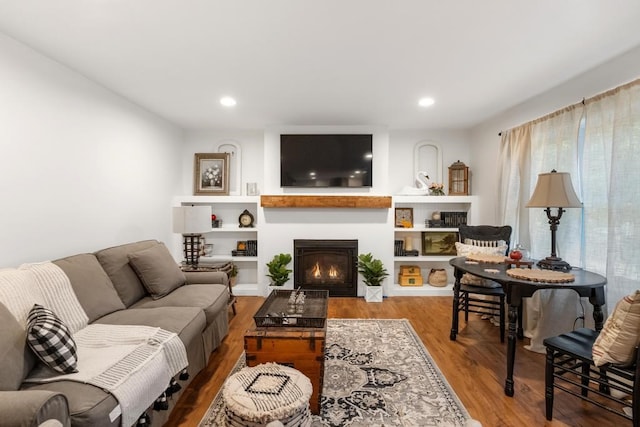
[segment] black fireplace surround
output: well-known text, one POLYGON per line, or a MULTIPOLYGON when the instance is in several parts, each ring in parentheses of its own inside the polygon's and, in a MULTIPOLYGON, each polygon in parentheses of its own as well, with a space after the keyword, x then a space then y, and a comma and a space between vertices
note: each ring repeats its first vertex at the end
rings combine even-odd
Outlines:
POLYGON ((328 290, 330 296, 357 296, 357 266, 358 240, 321 240, 295 239, 294 244, 294 284, 295 288, 314 290, 328 290))

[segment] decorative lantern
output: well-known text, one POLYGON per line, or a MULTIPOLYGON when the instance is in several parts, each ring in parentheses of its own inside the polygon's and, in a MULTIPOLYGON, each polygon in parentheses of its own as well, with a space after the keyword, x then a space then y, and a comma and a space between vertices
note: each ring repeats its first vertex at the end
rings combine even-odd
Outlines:
POLYGON ((462 162, 458 160, 452 164, 449 168, 449 195, 469 195, 469 168, 462 162))

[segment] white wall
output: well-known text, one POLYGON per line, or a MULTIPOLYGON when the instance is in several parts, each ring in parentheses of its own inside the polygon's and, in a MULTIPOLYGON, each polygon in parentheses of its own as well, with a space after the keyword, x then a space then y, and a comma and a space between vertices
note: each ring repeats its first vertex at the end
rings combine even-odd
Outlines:
POLYGON ((181 131, 111 92, 10 38, 0 35, 0 160, 0 194, 3 202, 0 211, 0 267, 16 266, 23 262, 40 261, 98 249, 135 240, 152 238, 166 241, 171 236, 170 223, 171 196, 179 192, 182 175, 179 162, 181 131))
POLYGON ((482 203, 480 215, 481 221, 488 224, 496 223, 498 217, 496 208, 497 194, 495 190, 497 186, 498 172, 495 166, 498 156, 500 138, 498 133, 535 119, 603 92, 607 90, 636 79, 640 77, 640 46, 573 79, 500 114, 488 120, 471 130, 473 144, 471 145, 472 155, 476 162, 487 167, 476 167, 474 194, 478 194, 482 203))

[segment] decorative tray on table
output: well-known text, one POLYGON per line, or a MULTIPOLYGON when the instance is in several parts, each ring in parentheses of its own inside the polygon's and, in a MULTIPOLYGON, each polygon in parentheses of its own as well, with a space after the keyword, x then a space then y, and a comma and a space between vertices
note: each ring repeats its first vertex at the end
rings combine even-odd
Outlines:
POLYGON ((257 327, 293 327, 316 328, 324 328, 326 323, 329 291, 325 290, 273 290, 267 299, 254 316, 254 320, 257 327))

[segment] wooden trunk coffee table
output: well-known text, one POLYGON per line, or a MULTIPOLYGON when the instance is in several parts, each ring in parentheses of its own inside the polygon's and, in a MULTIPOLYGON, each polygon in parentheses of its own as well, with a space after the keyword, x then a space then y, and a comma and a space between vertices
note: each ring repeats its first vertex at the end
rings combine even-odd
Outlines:
POLYGON ((324 350, 325 350, 328 291, 300 291, 305 293, 305 301, 301 308, 295 309, 289 306, 288 301, 292 293, 297 291, 285 290, 276 290, 270 295, 254 317, 257 326, 253 329, 246 331, 244 339, 247 366, 253 367, 263 363, 273 362, 294 368, 302 373, 311 380, 313 391, 310 401, 311 412, 316 415, 320 414, 320 403, 324 370, 324 350))

